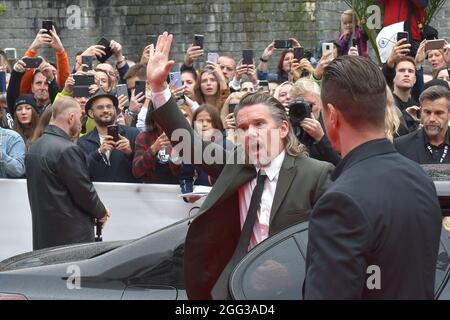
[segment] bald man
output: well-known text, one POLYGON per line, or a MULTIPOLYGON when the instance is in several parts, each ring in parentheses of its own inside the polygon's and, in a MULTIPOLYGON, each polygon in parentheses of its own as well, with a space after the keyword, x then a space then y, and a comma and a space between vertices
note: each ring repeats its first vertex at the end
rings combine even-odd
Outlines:
POLYGON ((28 194, 32 214, 33 234, 33 250, 63 245, 90 242, 94 242, 94 224, 96 220, 104 224, 109 216, 109 211, 100 200, 90 180, 85 157, 82 151, 73 141, 79 134, 81 130, 81 108, 77 101, 69 97, 61 97, 53 104, 52 119, 42 135, 31 147, 25 158, 28 194))

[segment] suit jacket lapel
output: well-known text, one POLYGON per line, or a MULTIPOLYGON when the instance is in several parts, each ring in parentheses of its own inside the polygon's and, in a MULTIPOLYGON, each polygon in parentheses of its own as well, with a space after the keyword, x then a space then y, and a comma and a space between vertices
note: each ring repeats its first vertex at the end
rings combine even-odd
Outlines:
POLYGON ((213 188, 208 196, 205 200, 199 212, 201 214, 207 211, 213 207, 220 199, 225 198, 229 196, 243 185, 255 177, 256 177, 256 171, 254 165, 230 164, 225 166, 221 174, 220 179, 217 180, 213 188))
POLYGON ((277 184, 271 211, 270 218, 270 224, 275 216, 289 189, 294 178, 296 174, 296 170, 294 165, 295 161, 295 158, 291 156, 286 153, 286 155, 281 168, 280 171, 277 184))

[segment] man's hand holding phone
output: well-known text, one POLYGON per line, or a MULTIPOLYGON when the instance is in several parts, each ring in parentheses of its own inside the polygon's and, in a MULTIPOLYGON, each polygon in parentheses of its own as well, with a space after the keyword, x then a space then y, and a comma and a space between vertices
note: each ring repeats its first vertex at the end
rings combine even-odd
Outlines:
POLYGON ((119 140, 116 142, 115 149, 124 153, 125 155, 130 156, 133 152, 130 145, 130 141, 126 138, 122 136, 119 133, 119 140))
POLYGON ((104 155, 108 154, 107 153, 112 151, 116 147, 116 143, 111 135, 107 135, 105 136, 104 137, 103 142, 100 147, 99 150, 100 153, 104 155))
POLYGON ((406 38, 403 38, 398 41, 394 47, 387 61, 387 63, 388 67, 393 68, 394 68, 396 63, 400 58, 409 54, 411 46, 406 38))
POLYGON ((96 56, 97 58, 105 55, 105 47, 101 45, 94 45, 86 49, 82 54, 82 56, 96 56))

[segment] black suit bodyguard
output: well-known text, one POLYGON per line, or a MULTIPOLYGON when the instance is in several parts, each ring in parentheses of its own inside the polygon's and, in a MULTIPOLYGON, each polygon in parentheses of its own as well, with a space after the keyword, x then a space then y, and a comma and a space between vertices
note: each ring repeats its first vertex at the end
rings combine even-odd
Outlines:
POLYGON ((202 150, 206 148, 213 149, 216 155, 223 154, 227 164, 200 164, 208 174, 218 178, 216 184, 189 228, 185 246, 185 279, 187 292, 190 299, 223 299, 228 297, 228 277, 234 266, 247 251, 251 236, 257 237, 254 233, 255 219, 259 211, 259 220, 267 219, 269 227, 268 237, 293 224, 306 221, 313 205, 323 193, 329 181, 329 176, 333 168, 331 164, 311 159, 304 154, 303 147, 298 142, 289 124, 285 110, 277 100, 267 95, 259 93, 249 95, 243 99, 235 112, 238 127, 242 132, 244 151, 240 147, 228 154, 219 145, 203 142, 193 131, 180 112, 167 87, 166 79, 173 62, 168 60, 172 40, 172 36, 166 33, 159 38, 155 51, 151 49, 147 73, 147 79, 152 88, 155 110, 151 115, 169 137, 174 138, 174 130, 179 129, 186 134, 186 140, 191 142, 189 151, 202 150), (239 154, 243 154, 254 164, 235 164, 239 154), (271 204, 270 210, 259 210, 259 206, 262 202, 271 204), (268 215, 263 218, 263 211, 268 215))
POLYGON ((435 272, 442 218, 434 184, 430 178, 418 165, 397 153, 391 143, 385 138, 384 123, 386 104, 386 84, 381 72, 375 64, 364 58, 347 56, 335 59, 326 69, 322 88, 323 116, 328 136, 335 150, 341 153, 344 158, 335 170, 332 178, 334 182, 316 204, 310 217, 305 286, 304 291, 306 299, 433 299, 435 272))

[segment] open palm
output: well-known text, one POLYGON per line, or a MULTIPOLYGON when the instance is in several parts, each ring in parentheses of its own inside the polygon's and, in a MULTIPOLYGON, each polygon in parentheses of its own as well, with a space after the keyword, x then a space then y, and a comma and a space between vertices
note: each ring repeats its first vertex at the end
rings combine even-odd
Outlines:
POLYGON ((170 60, 169 61, 169 57, 173 36, 168 34, 167 32, 164 32, 163 35, 159 36, 155 49, 152 44, 150 47, 149 60, 147 66, 147 80, 153 92, 160 92, 164 90, 167 86, 166 80, 174 61, 170 60))

